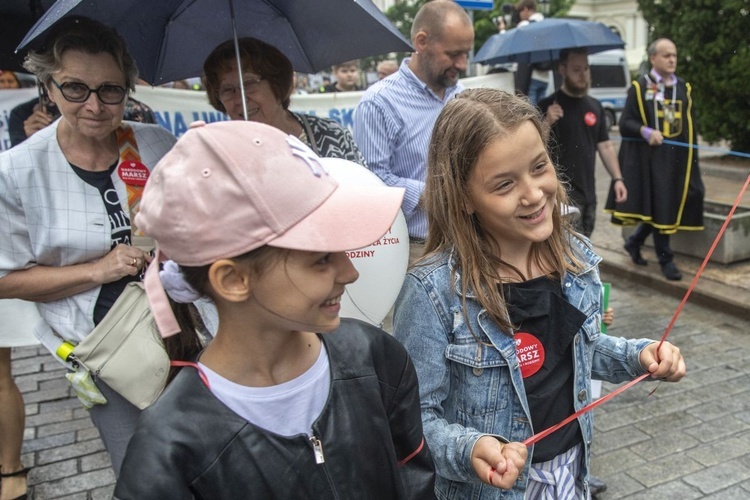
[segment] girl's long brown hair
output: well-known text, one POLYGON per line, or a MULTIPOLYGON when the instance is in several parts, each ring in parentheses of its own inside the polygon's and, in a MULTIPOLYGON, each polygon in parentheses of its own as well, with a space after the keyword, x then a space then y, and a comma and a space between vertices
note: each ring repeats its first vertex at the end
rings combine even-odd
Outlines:
MULTIPOLYGON (((466 209, 468 182, 481 154, 488 145, 513 133, 524 123, 532 122, 547 148, 548 129, 539 112, 527 99, 494 89, 470 89, 461 93, 444 107, 435 124, 428 156, 428 168, 424 198, 429 227, 424 256, 420 262, 425 262, 440 252, 453 252, 456 264, 452 271, 451 282, 455 281, 456 272, 460 271, 463 312, 466 317, 466 296, 469 291, 506 335, 512 335, 513 326, 510 322, 502 289, 499 285, 507 273, 516 274, 521 281, 526 279, 522 271, 503 261, 499 246, 473 215, 469 214, 466 209)), ((567 217, 562 217, 560 206, 568 203, 565 188, 558 178, 556 201, 553 211, 553 233, 546 241, 532 244, 531 259, 550 275, 562 276, 565 271, 577 271, 582 268, 579 259, 575 256, 569 240, 572 230, 567 217)))

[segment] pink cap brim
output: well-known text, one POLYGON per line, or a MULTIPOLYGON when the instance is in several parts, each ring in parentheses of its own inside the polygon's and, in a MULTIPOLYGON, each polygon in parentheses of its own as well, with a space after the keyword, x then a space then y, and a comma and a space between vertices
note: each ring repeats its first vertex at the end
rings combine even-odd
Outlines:
POLYGON ((323 252, 338 252, 357 249, 368 246, 380 238, 390 229, 400 208, 405 190, 401 188, 361 185, 346 185, 345 189, 337 189, 314 211, 278 237, 268 242, 270 246, 288 249, 323 252))

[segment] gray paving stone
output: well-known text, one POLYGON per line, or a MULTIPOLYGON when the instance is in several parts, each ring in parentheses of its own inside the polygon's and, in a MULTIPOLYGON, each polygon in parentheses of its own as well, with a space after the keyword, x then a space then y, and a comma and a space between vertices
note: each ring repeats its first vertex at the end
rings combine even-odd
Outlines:
POLYGON ((750 468, 736 461, 732 461, 724 463, 686 475, 683 479, 685 482, 698 488, 705 494, 714 493, 725 488, 729 485, 733 485, 750 478, 750 468))
POLYGON ((94 470, 102 469, 111 467, 110 457, 106 451, 101 452, 85 456, 80 459, 80 465, 81 471, 86 472, 94 470))
POLYGON ((688 410, 689 414, 694 415, 704 421, 710 421, 719 418, 730 416, 737 413, 746 414, 750 413, 750 397, 744 397, 728 398, 721 400, 716 400, 709 403, 692 408, 688 410))
POLYGON ((71 387, 69 382, 66 378, 62 377, 50 377, 50 378, 39 383, 39 387, 40 391, 53 390, 62 388, 67 389, 71 387))
POLYGON ((38 436, 43 437, 49 435, 53 435, 65 432, 73 431, 90 428, 92 425, 91 419, 87 417, 83 418, 57 423, 40 426, 38 429, 38 436))
POLYGON ((74 457, 79 457, 96 452, 98 452, 104 449, 103 443, 99 440, 92 440, 79 443, 76 443, 39 452, 38 457, 38 463, 45 464, 74 457))
POLYGON ((111 485, 115 480, 113 471, 109 469, 83 473, 62 479, 38 485, 36 491, 37 499, 49 499, 62 497, 75 494, 83 493, 85 499, 87 496, 87 491, 111 485))
POLYGON ((675 432, 667 432, 659 433, 655 436, 634 445, 630 446, 630 450, 647 460, 653 460, 671 456, 672 457, 678 457, 687 450, 691 450, 700 445, 699 441, 691 437, 686 435, 681 431, 675 432))
MULTIPOLYGON (((57 500, 88 500, 88 494, 86 491, 70 495, 61 496, 41 497, 46 498, 57 500)), ((40 497, 37 494, 36 498, 39 500, 40 497)))
POLYGON ((81 403, 76 397, 71 394, 69 398, 53 401, 47 401, 40 403, 40 412, 51 412, 63 410, 68 409, 76 409, 81 407, 81 403))
MULTIPOLYGON (((621 411, 608 413, 597 418, 597 424, 602 430, 607 431, 623 426, 636 424, 643 421, 657 416, 669 414, 675 412, 685 411, 690 408, 701 404, 701 401, 693 397, 689 394, 682 394, 666 396, 656 400, 651 398, 647 398, 648 391, 643 391, 643 399, 642 404, 630 407, 621 411)), ((637 385, 631 389, 638 389, 637 385)))
POLYGON ((79 407, 74 409, 73 412, 73 418, 77 419, 80 418, 89 418, 89 411, 80 405, 79 407))
POLYGON ((625 473, 621 473, 613 476, 608 476, 607 483, 608 486, 606 491, 598 495, 597 496, 597 500, 613 500, 622 498, 644 490, 644 487, 625 473))
POLYGON ((37 373, 41 371, 42 364, 38 358, 28 358, 26 359, 22 359, 17 361, 14 359, 11 364, 11 369, 14 376, 27 374, 32 373, 37 373))
POLYGON ((735 486, 720 490, 710 495, 703 497, 707 500, 750 500, 750 492, 740 486, 735 486))
POLYGON ((111 500, 113 496, 115 487, 113 483, 112 485, 107 486, 103 487, 92 490, 90 496, 90 500, 111 500))
POLYGON ((742 434, 750 430, 750 425, 730 416, 721 419, 721 425, 717 425, 716 419, 697 426, 686 429, 685 433, 705 443, 710 443, 730 435, 742 434))
POLYGON ((667 483, 656 486, 652 488, 648 488, 640 492, 622 498, 629 500, 690 500, 702 498, 701 492, 679 480, 675 480, 667 483))
POLYGON ((689 412, 676 412, 658 416, 650 419, 635 423, 635 427, 653 436, 659 435, 666 432, 680 430, 700 425, 703 421, 691 415, 689 412))
POLYGON ((40 391, 31 393, 25 396, 25 400, 32 402, 43 402, 61 400, 66 400, 69 398, 71 389, 70 389, 69 385, 48 390, 40 391))
POLYGON ((72 410, 66 409, 61 411, 38 414, 26 417, 26 425, 29 426, 36 427, 48 424, 71 420, 73 418, 73 414, 72 410))
POLYGON ((77 431, 77 441, 84 441, 94 439, 99 439, 100 435, 97 428, 93 426, 92 422, 91 427, 77 431))
POLYGON ((688 474, 703 470, 703 465, 688 457, 678 457, 670 456, 650 461, 644 465, 628 470, 628 474, 649 488, 680 478, 688 474))
POLYGON ((597 440, 595 436, 594 443, 595 448, 591 458, 592 470, 597 477, 607 477, 618 474, 648 463, 644 458, 636 454, 629 449, 617 450, 609 453, 601 454, 596 452, 597 440))
POLYGON ((606 453, 614 450, 624 448, 651 438, 649 435, 639 430, 633 426, 628 426, 615 429, 606 433, 601 433, 596 435, 596 441, 598 444, 598 450, 602 453, 606 453))
POLYGON ((721 381, 743 376, 745 374, 740 371, 725 364, 723 365, 713 366, 692 375, 695 377, 699 377, 702 384, 712 384, 715 382, 721 382, 721 381))
POLYGON ((57 435, 34 439, 24 442, 23 446, 23 450, 25 453, 56 448, 62 446, 68 445, 75 442, 75 433, 69 432, 71 433, 59 434, 57 435))
POLYGON ((45 465, 36 465, 29 476, 29 483, 33 485, 40 483, 47 482, 63 478, 77 474, 79 472, 77 459, 70 459, 68 460, 60 461, 45 465))

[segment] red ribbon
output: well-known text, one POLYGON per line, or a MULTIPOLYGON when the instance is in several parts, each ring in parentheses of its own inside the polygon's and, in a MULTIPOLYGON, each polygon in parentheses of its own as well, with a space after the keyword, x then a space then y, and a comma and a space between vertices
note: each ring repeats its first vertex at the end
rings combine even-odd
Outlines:
MULTIPOLYGON (((719 242, 750 184, 750 177, 749 175, 725 221, 719 231, 713 243, 707 253, 701 265, 696 273, 681 302, 677 308, 660 341, 656 351, 657 355, 663 343, 668 336, 684 306, 696 285, 706 266, 711 256, 719 242)), ((586 413, 616 396, 649 376, 651 373, 645 373, 637 378, 607 395, 596 400, 576 412, 559 423, 540 432, 523 441, 524 445, 529 446, 539 441, 563 427, 581 415, 586 413)))

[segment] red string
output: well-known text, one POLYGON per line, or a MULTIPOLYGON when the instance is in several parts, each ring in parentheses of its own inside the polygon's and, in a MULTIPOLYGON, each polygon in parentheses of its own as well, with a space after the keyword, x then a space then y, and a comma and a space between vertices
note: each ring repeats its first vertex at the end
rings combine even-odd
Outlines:
MULTIPOLYGON (((741 201, 745 192, 750 184, 750 174, 745 183, 717 235, 713 243, 707 253, 701 265, 695 275, 681 302, 677 308, 660 341, 656 351, 658 355, 662 345, 668 336, 684 306, 696 285, 706 266, 711 256, 724 233, 730 221, 741 201)), ((529 446, 539 441, 563 427, 575 419, 611 399, 642 380, 648 377, 651 373, 646 373, 607 395, 591 403, 559 423, 540 432, 523 441, 524 445, 529 446)))

